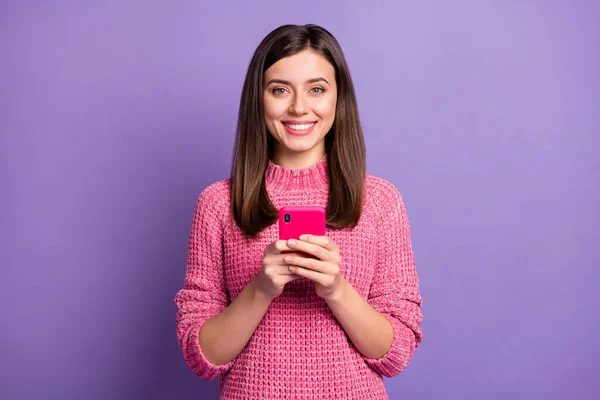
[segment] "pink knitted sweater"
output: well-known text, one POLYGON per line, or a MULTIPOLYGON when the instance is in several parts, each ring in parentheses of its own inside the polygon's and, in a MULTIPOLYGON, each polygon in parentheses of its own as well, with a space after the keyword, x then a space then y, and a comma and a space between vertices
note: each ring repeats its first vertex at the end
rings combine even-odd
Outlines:
MULTIPOLYGON (((178 310, 176 317, 177 335, 185 360, 193 371, 207 381, 219 376, 221 400, 312 399, 388 399, 382 376, 391 377, 398 375, 408 364, 416 348, 423 339, 420 308, 422 303, 414 261, 407 216, 400 194, 392 184, 380 178, 367 174, 362 213, 358 225, 352 229, 328 229, 327 234, 339 247, 342 260, 341 272, 347 281, 376 309, 390 319, 394 332, 393 345, 382 359, 368 359, 357 350, 324 300, 316 295, 314 283, 304 277, 287 283, 283 293, 274 300, 247 345, 237 357, 226 365, 214 365, 207 360, 199 346, 198 333, 204 322, 219 313, 235 298, 260 270, 265 247, 278 238, 278 223, 264 229, 256 239, 246 240, 232 218, 230 210, 229 180, 222 180, 207 187, 200 195, 196 205, 189 240, 188 260, 183 289, 176 294, 175 300, 178 310)), ((288 169, 270 162, 265 177, 269 197, 277 208, 288 205, 305 205, 326 206, 328 189, 327 161, 326 156, 313 166, 298 170, 288 169)))

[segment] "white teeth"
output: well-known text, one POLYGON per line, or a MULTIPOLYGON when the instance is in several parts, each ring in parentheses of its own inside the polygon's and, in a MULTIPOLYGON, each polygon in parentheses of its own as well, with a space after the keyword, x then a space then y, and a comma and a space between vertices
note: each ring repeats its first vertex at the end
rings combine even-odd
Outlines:
POLYGON ((313 123, 309 123, 311 124, 301 124, 297 125, 293 124, 284 124, 287 126, 291 128, 292 129, 301 131, 302 130, 306 130, 310 128, 315 124, 313 123))

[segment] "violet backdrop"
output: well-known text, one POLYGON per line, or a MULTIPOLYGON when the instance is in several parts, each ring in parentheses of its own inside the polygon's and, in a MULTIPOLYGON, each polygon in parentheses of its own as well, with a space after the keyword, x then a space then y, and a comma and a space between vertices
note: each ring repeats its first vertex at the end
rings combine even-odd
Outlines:
POLYGON ((422 295, 425 339, 404 374, 385 381, 391 399, 600 399, 600 383, 596 376, 599 351, 599 181, 600 3, 592 1, 439 1, 403 2, 353 1, 155 2, 114 0, 101 2, 63 1, 2 2, 0 6, 0 300, 3 320, 0 332, 0 399, 218 399, 217 381, 204 382, 186 366, 176 340, 174 295, 183 285, 189 229, 195 201, 204 186, 228 176, 241 87, 252 52, 267 32, 284 23, 317 23, 329 29, 342 44, 355 84, 368 148, 368 172, 389 179, 401 190, 408 211, 422 295))

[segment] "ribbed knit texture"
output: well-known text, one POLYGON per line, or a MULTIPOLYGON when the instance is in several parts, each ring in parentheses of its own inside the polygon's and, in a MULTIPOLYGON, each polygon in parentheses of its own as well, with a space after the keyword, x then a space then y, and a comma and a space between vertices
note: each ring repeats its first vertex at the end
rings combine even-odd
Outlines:
MULTIPOLYGON (((328 229, 327 234, 339 247, 342 260, 341 272, 347 281, 377 310, 386 316, 393 326, 394 336, 392 347, 384 357, 377 360, 367 358, 356 349, 325 301, 316 295, 314 283, 305 277, 287 283, 283 293, 274 300, 247 345, 237 357, 226 365, 219 366, 210 364, 199 347, 198 334, 204 322, 222 311, 260 271, 265 247, 278 238, 278 223, 264 229, 256 239, 246 240, 232 218, 230 208, 230 183, 228 179, 214 183, 201 192, 195 208, 189 241, 188 260, 183 289, 177 293, 175 300, 178 310, 176 317, 177 335, 185 360, 195 373, 207 381, 219 376, 221 400, 313 399, 388 399, 382 376, 395 377, 407 366, 423 337, 420 327, 422 300, 419 291, 406 210, 398 190, 386 180, 367 174, 362 213, 358 225, 352 229, 328 229)), ((300 170, 288 169, 270 162, 265 177, 269 197, 276 207, 304 205, 326 206, 328 190, 327 157, 312 166, 300 170)))

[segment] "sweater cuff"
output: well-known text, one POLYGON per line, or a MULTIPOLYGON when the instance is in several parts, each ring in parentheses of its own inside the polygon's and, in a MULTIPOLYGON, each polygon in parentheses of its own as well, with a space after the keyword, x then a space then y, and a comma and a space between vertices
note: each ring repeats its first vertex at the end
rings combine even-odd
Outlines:
POLYGON ((235 359, 224 365, 216 365, 207 360, 199 344, 199 333, 203 323, 194 324, 191 329, 188 336, 187 349, 185 356, 185 358, 188 364, 195 373, 205 380, 211 380, 223 374, 233 366, 235 359))
POLYGON ((384 312, 384 314, 391 323, 393 330, 393 341, 391 346, 387 353, 380 359, 373 359, 362 355, 362 357, 369 366, 380 374, 390 378, 398 375, 405 369, 413 355, 415 348, 415 336, 413 331, 397 319, 384 312))

